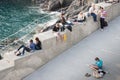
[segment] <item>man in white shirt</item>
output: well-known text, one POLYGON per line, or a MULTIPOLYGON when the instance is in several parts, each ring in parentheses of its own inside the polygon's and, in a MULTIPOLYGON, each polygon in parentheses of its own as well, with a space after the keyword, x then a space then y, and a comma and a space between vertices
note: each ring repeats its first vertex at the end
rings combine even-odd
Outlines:
POLYGON ((97 22, 97 15, 95 13, 95 4, 92 4, 92 5, 89 10, 89 14, 93 17, 94 22, 97 22))

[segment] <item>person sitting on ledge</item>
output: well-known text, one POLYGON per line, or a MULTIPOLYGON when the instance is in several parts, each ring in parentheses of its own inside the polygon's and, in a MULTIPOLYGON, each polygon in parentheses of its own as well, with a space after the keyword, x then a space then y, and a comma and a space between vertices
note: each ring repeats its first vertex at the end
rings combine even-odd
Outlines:
POLYGON ((72 31, 72 25, 73 25, 71 21, 67 19, 67 21, 65 18, 63 13, 62 12, 60 16, 60 20, 59 20, 55 23, 61 23, 62 24, 62 28, 64 28, 60 31, 64 31, 65 29, 65 28, 69 30, 71 33, 72 31))
POLYGON ((34 44, 32 39, 28 42, 30 42, 29 46, 21 45, 18 49, 16 52, 15 50, 15 54, 16 56, 23 55, 24 55, 25 51, 30 52, 35 50, 35 42, 34 44), (19 50, 23 48, 22 52, 22 54, 19 50))
POLYGON ((80 12, 77 17, 78 18, 73 21, 75 22, 84 22, 86 18, 83 12, 80 12))
POLYGON ((42 49, 41 44, 41 42, 37 36, 35 39, 36 43, 35 41, 35 49, 37 50, 41 50, 42 49))
POLYGON ((94 22, 97 22, 97 18, 96 11, 96 7, 94 3, 92 3, 92 5, 89 9, 89 16, 90 14, 93 18, 94 22))
POLYGON ((55 36, 56 36, 56 38, 57 42, 59 37, 62 41, 63 39, 63 38, 61 34, 60 33, 60 27, 59 23, 56 23, 53 29, 52 30, 55 36))

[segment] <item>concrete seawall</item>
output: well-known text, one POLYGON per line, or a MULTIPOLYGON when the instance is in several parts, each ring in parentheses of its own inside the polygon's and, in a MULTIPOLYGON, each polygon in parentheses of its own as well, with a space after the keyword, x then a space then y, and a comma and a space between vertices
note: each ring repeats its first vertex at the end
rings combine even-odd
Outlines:
MULTIPOLYGON (((32 53, 27 53, 25 54, 27 55, 18 57, 13 54, 13 52, 9 53, 11 52, 6 53, 3 60, 0 61, 1 64, 0 69, 0 80, 20 80, 22 79, 45 64, 55 57, 71 47, 76 44, 83 39, 88 36, 93 32, 97 30, 99 27, 99 23, 95 23, 91 17, 90 17, 86 20, 88 21, 84 24, 77 24, 73 26, 73 31, 71 32, 70 33, 67 29, 65 33, 67 36, 67 40, 62 42, 60 41, 56 42, 56 39, 52 31, 48 31, 43 33, 37 34, 33 37, 39 37, 42 42, 42 46, 43 50, 39 51, 36 51, 32 53)), ((107 19, 107 21, 110 21, 119 16, 120 16, 120 3, 114 4, 113 5, 106 3, 99 3, 98 5, 105 7, 106 10, 108 14, 107 19)))

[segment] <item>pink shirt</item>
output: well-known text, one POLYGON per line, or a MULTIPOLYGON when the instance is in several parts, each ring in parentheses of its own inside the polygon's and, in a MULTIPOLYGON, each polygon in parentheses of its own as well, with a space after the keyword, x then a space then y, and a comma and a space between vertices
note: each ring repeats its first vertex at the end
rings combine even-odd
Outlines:
POLYGON ((100 15, 101 18, 106 18, 107 12, 106 11, 102 11, 100 15))

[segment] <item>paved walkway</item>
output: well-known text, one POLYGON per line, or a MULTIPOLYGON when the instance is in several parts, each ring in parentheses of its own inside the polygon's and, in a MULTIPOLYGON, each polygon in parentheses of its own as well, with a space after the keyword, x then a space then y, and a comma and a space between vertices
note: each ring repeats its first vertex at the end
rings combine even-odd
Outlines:
POLYGON ((96 56, 102 58, 104 62, 104 68, 105 70, 110 72, 110 73, 105 75, 104 78, 100 79, 99 80, 116 80, 120 80, 120 17, 119 17, 114 20, 115 21, 110 22, 108 27, 106 27, 104 31, 102 31, 98 30, 91 35, 80 42, 76 45, 71 48, 48 63, 41 68, 39 69, 35 72, 24 79, 25 80, 98 80, 98 79, 93 78, 92 76, 90 77, 84 77, 85 73, 92 73, 92 72, 87 65, 90 64, 94 63, 94 59, 96 56))

